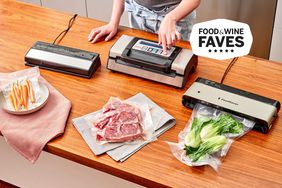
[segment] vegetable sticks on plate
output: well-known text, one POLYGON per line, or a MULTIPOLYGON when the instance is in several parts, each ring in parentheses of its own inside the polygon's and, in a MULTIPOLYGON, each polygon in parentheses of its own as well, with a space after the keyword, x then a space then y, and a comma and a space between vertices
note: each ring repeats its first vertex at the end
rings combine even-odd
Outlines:
POLYGON ((35 103, 36 101, 35 93, 31 82, 27 79, 23 81, 25 82, 19 83, 18 81, 11 86, 9 97, 9 102, 10 100, 11 105, 15 111, 17 111, 23 107, 26 110, 28 110, 28 101, 30 101, 30 103, 35 103))

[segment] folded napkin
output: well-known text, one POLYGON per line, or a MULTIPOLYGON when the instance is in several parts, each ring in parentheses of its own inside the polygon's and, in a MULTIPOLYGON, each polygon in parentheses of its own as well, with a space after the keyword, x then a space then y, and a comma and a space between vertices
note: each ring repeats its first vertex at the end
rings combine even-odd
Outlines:
POLYGON ((59 135, 63 133, 65 128, 66 123, 71 107, 71 102, 67 99, 53 87, 43 78, 38 75, 40 75, 38 67, 33 68, 27 69, 19 71, 12 73, 0 73, 0 88, 7 84, 8 82, 24 76, 33 77, 39 76, 39 82, 46 84, 48 88, 50 93, 49 98, 45 106, 40 110, 31 114, 27 115, 21 115, 21 116, 9 114, 2 109, 0 111, 0 131, 8 144, 27 159, 33 163, 37 160, 42 150, 48 141, 59 135))
POLYGON ((126 100, 135 103, 143 104, 147 104, 150 106, 151 110, 150 110, 152 118, 153 123, 155 126, 154 138, 150 140, 146 140, 141 142, 133 143, 112 143, 100 144, 96 142, 96 136, 92 130, 93 126, 87 119, 87 117, 97 114, 101 112, 101 110, 86 115, 78 118, 73 119, 73 123, 75 127, 81 135, 92 151, 95 155, 99 155, 105 153, 106 153, 112 158, 117 161, 123 162, 147 144, 153 141, 155 137, 159 136, 169 129, 175 125, 175 119, 169 114, 155 103, 143 94, 139 93, 134 96, 126 100))

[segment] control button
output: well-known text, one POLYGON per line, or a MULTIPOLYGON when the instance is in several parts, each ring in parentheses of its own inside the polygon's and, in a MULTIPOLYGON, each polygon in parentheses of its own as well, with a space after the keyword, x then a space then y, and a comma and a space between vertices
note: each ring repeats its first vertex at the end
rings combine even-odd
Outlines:
POLYGON ((149 47, 147 50, 148 52, 152 52, 153 50, 154 49, 149 47))
POLYGON ((156 53, 157 54, 159 50, 158 49, 154 49, 153 53, 156 53))
POLYGON ((142 46, 142 48, 140 49, 147 51, 148 47, 146 46, 142 46))

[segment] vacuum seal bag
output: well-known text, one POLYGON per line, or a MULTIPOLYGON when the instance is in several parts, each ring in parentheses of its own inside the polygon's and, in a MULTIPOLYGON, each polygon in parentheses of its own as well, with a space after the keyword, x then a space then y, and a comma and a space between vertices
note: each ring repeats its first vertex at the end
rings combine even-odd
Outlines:
POLYGON ((123 101, 118 98, 111 97, 107 103, 103 108, 100 113, 87 117, 87 120, 89 120, 93 126, 93 135, 96 135, 96 141, 101 144, 107 143, 128 142, 135 142, 139 140, 143 141, 152 139, 154 128, 151 117, 150 109, 148 104, 140 104, 124 101, 123 101))
POLYGON ((252 129, 255 123, 253 121, 237 116, 221 111, 217 109, 200 104, 197 104, 194 108, 192 115, 189 121, 184 130, 179 133, 179 143, 168 143, 174 156, 180 161, 185 164, 189 166, 196 166, 209 165, 217 171, 221 163, 221 158, 226 155, 234 139, 238 138, 242 136, 252 129))
POLYGON ((34 74, 16 78, 17 79, 7 81, 7 83, 3 84, 3 86, 1 82, 1 90, 5 99, 9 109, 13 111, 25 111, 36 107, 41 103, 40 98, 41 100, 40 93, 40 86, 38 80, 39 75, 40 75, 38 71, 38 74, 34 74))

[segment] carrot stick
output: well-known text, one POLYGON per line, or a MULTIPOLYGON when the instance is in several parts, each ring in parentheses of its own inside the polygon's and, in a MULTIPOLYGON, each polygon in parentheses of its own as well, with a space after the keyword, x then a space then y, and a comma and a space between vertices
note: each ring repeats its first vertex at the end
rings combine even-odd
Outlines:
POLYGON ((12 106, 15 111, 16 111, 16 109, 14 101, 11 93, 9 95, 9 99, 12 106))
POLYGON ((16 93, 14 93, 18 95, 19 94, 17 90, 16 91, 16 86, 17 86, 14 82, 13 87, 14 88, 16 93))
POLYGON ((16 104, 18 108, 20 105, 20 98, 18 94, 16 86, 14 84, 13 89, 13 90, 16 100, 16 104))
POLYGON ((23 96, 23 88, 22 84, 18 86, 20 94, 21 104, 22 105, 24 105, 23 96))
MULTIPOLYGON (((29 82, 28 84, 27 80, 25 80, 24 85, 26 86, 27 90, 27 95, 29 98, 30 94, 29 87, 29 82)), ((27 98, 27 100, 28 100, 28 99, 27 98)))
POLYGON ((20 90, 20 86, 16 85, 14 85, 15 90, 17 95, 17 99, 18 99, 20 107, 22 104, 23 106, 23 102, 22 95, 20 90))
POLYGON ((24 84, 23 86, 22 84, 22 89, 23 103, 25 110, 28 110, 28 89, 26 84, 24 84))
POLYGON ((35 96, 34 91, 32 85, 28 79, 27 82, 29 86, 29 93, 30 95, 29 96, 31 103, 35 103, 35 96))
POLYGON ((15 94, 14 88, 12 88, 11 91, 11 95, 14 102, 15 111, 18 111, 18 104, 15 94))

